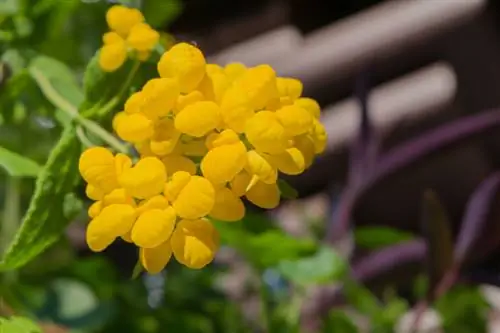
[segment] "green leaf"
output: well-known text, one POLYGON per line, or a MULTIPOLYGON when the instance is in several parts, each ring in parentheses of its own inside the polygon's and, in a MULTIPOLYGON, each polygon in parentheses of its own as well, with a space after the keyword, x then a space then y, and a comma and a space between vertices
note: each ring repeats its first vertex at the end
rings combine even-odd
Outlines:
POLYGON ((40 173, 41 167, 34 161, 30 159, 24 157, 18 154, 8 150, 0 146, 0 164, 7 172, 10 176, 17 177, 35 177, 40 173))
POLYGON ((31 320, 25 317, 13 316, 8 319, 0 318, 0 332, 5 333, 43 333, 40 327, 31 320))
POLYGON ((392 228, 380 226, 367 226, 365 227, 357 227, 354 232, 354 236, 357 247, 358 246, 365 249, 370 249, 370 250, 382 248, 384 247, 413 239, 414 237, 411 233, 402 231, 392 228))
POLYGON ((45 165, 39 174, 30 204, 19 229, 13 241, 7 249, 0 264, 0 271, 15 269, 25 264, 42 252, 59 238, 70 221, 65 215, 64 206, 64 201, 68 193, 72 192, 78 179, 78 161, 81 148, 73 127, 66 127, 59 140, 51 152, 45 165))
POLYGON ((167 26, 175 19, 179 16, 183 8, 181 0, 165 0, 161 1, 151 0, 144 1, 142 10, 146 20, 151 26, 158 28, 167 26))
POLYGON ((55 59, 44 56, 36 56, 31 61, 29 65, 29 72, 38 83, 40 86, 40 75, 42 75, 61 97, 65 100, 70 103, 76 108, 82 103, 84 98, 83 93, 79 86, 73 73, 65 64, 55 59))
POLYGON ((284 180, 279 178, 278 182, 278 186, 282 197, 288 199, 294 199, 298 198, 299 192, 295 189, 284 180))
POLYGON ((41 167, 34 161, 4 148, 0 146, 0 165, 6 170, 8 174, 14 177, 35 177, 40 173, 41 167))
POLYGON ((347 315, 346 313, 340 310, 331 310, 328 315, 323 326, 322 332, 328 332, 351 333, 358 333, 358 328, 353 322, 347 315))
POLYGON ((374 316, 379 312, 381 308, 379 302, 375 296, 365 287, 353 280, 346 279, 344 282, 344 290, 348 303, 361 313, 370 316, 374 316))
POLYGON ((133 280, 137 279, 142 272, 144 272, 144 268, 139 259, 138 259, 135 266, 134 267, 131 278, 133 280))
POLYGON ((342 277, 346 271, 346 263, 334 250, 327 246, 323 246, 313 256, 290 261, 292 260, 285 260, 279 263, 278 270, 288 279, 300 285, 319 284, 331 282, 342 277))

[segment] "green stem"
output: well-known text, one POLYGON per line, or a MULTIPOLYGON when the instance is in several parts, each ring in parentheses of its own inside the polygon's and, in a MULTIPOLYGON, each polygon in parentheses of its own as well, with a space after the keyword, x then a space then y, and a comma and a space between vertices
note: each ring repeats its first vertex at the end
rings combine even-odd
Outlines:
POLYGON ((12 240, 17 230, 19 224, 20 218, 20 179, 16 177, 8 177, 6 185, 6 189, 2 222, 2 226, 0 236, 0 242, 1 252, 5 251, 12 240))
POLYGON ((30 69, 32 75, 38 83, 40 88, 46 97, 57 107, 67 114, 76 122, 87 130, 91 132, 119 152, 126 153, 128 152, 128 147, 107 131, 96 123, 90 120, 83 118, 78 112, 77 108, 62 97, 54 88, 49 81, 41 72, 34 68, 30 69))
POLYGON ((260 283, 259 290, 261 301, 261 315, 263 322, 265 326, 265 332, 271 332, 272 327, 271 314, 270 316, 271 310, 270 304, 271 302, 271 296, 267 286, 263 280, 262 275, 263 273, 260 269, 258 272, 260 279, 260 283))

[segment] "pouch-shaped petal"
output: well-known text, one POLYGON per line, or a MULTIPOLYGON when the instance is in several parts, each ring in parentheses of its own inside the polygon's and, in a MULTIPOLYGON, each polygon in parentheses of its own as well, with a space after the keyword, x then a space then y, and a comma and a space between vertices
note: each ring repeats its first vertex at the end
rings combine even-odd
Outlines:
POLYGON ((201 51, 193 45, 186 43, 178 43, 163 54, 158 64, 158 72, 162 78, 174 78, 178 79, 180 86, 181 93, 188 93, 194 90, 202 80, 205 74, 205 59, 201 51))
POLYGON ((156 274, 161 272, 165 267, 169 261, 172 255, 172 251, 170 241, 167 241, 154 248, 140 248, 139 255, 140 261, 145 270, 150 274, 156 274))
POLYGON ((191 140, 184 142, 179 142, 175 149, 174 149, 173 153, 179 154, 183 154, 187 156, 197 157, 204 156, 207 152, 208 150, 203 139, 199 140, 191 140))
POLYGON ((151 28, 148 24, 144 23, 140 23, 135 25, 131 28, 130 32, 127 38, 127 42, 130 47, 138 51, 150 51, 155 47, 158 42, 160 38, 160 34, 155 30, 151 28))
POLYGON ((118 184, 115 169, 115 160, 113 154, 107 149, 103 147, 92 147, 84 151, 80 157, 79 162, 79 171, 83 178, 87 183, 91 184, 106 193, 118 187, 118 184))
POLYGON ((277 172, 276 167, 271 165, 267 159, 254 150, 252 150, 247 152, 247 163, 245 167, 246 171, 251 175, 255 175, 260 180, 265 183, 270 184, 276 183, 277 179, 277 172))
POLYGON ((312 128, 313 124, 313 117, 306 109, 293 105, 285 106, 281 108, 276 111, 276 115, 279 121, 283 126, 287 135, 290 136, 294 136, 306 133, 312 128))
POLYGON ((202 137, 217 127, 220 123, 220 113, 219 106, 215 103, 211 101, 200 101, 189 105, 180 111, 175 118, 175 127, 181 132, 196 137, 202 137))
POLYGON ((221 102, 221 116, 223 121, 227 128, 231 129, 238 133, 242 133, 244 131, 246 123, 254 114, 254 110, 250 104, 247 92, 241 86, 231 86, 226 90, 221 102))
POLYGON ((276 81, 276 72, 268 65, 260 65, 247 69, 233 84, 245 92, 250 107, 254 110, 261 109, 265 107, 271 99, 278 97, 278 91, 276 81))
POLYGON ((200 91, 196 90, 193 91, 187 94, 180 95, 177 100, 177 102, 173 110, 175 114, 176 114, 189 105, 204 100, 204 96, 200 91))
POLYGON ((134 26, 144 21, 144 18, 142 14, 139 10, 134 8, 130 8, 120 5, 115 5, 110 7, 106 13, 106 21, 110 29, 115 31, 123 37, 126 37, 134 26))
POLYGON ((120 41, 110 44, 106 44, 101 47, 99 54, 99 65, 102 70, 106 72, 112 72, 116 70, 122 66, 125 62, 127 58, 127 50, 126 45, 124 41, 120 41))
POLYGON ((314 142, 310 134, 303 134, 305 135, 301 135, 294 138, 294 145, 302 154, 304 158, 305 168, 309 168, 312 164, 314 160, 315 156, 315 147, 314 142))
POLYGON ((269 162, 281 172, 285 174, 292 175, 297 175, 302 173, 305 169, 305 161, 304 157, 302 153, 298 148, 293 147, 286 150, 286 151, 280 154, 270 155, 266 158, 268 158, 269 162))
POLYGON ((103 250, 117 237, 126 234, 132 227, 136 218, 136 211, 132 206, 124 204, 112 204, 102 209, 98 216, 93 219, 88 225, 86 235, 87 243, 92 250, 97 252, 103 250))
POLYGON ((87 197, 93 200, 100 200, 104 197, 105 193, 103 190, 91 184, 88 184, 86 187, 86 193, 87 197))
POLYGON ((246 163, 246 146, 240 141, 237 143, 219 146, 214 148, 207 153, 201 162, 200 166, 203 176, 215 184, 222 184, 231 181, 244 167, 246 163))
POLYGON ((170 78, 153 78, 148 81, 142 89, 142 93, 144 97, 144 102, 142 106, 142 112, 149 118, 153 120, 167 116, 174 108, 180 93, 180 89, 177 80, 170 78))
POLYGON ((161 193, 164 189, 164 185, 167 179, 165 167, 159 159, 154 157, 145 157, 138 162, 135 166, 125 171, 119 178, 120 184, 129 194, 138 199, 146 199, 161 193))
POLYGON ((165 196, 168 201, 171 202, 175 201, 177 197, 183 188, 190 182, 191 176, 188 172, 184 171, 179 171, 174 173, 169 181, 165 184, 164 193, 165 196))
POLYGON ((319 119, 320 117, 320 107, 318 103, 313 99, 309 98, 298 98, 294 103, 294 105, 301 107, 307 110, 314 118, 319 119))
POLYGON ((222 221, 239 221, 244 217, 245 213, 245 207, 243 203, 239 197, 227 187, 222 187, 215 190, 215 202, 214 206, 209 215, 212 217, 222 221))
POLYGON ((186 266, 193 269, 201 269, 211 262, 214 258, 219 246, 219 236, 216 230, 211 223, 202 219, 197 220, 181 220, 177 225, 172 235, 170 243, 175 257, 177 261, 186 266))
POLYGON ((230 63, 225 66, 223 70, 226 75, 226 76, 230 82, 232 82, 239 78, 247 69, 247 68, 244 64, 235 62, 234 63, 230 63))
POLYGON ((127 114, 121 117, 121 118, 116 124, 116 132, 119 137, 125 141, 136 143, 146 140, 150 138, 154 135, 154 125, 151 120, 141 113, 135 113, 133 114, 127 114))
POLYGON ((90 218, 94 218, 98 216, 102 210, 103 206, 103 205, 102 201, 95 201, 88 209, 88 214, 90 218))
POLYGON ((239 173, 238 173, 230 183, 230 187, 232 192, 237 196, 240 197, 246 194, 247 190, 248 187, 252 179, 252 176, 245 170, 243 170, 239 173))
POLYGON ((123 42, 124 40, 118 33, 111 31, 103 34, 102 38, 103 44, 111 44, 123 42))
POLYGON ((213 69, 211 73, 207 68, 207 73, 202 80, 197 88, 205 97, 207 100, 214 101, 220 103, 224 95, 230 84, 227 78, 221 68, 219 71, 214 70, 213 69))
POLYGON ((246 198, 251 202, 257 206, 267 209, 271 209, 275 208, 279 205, 280 199, 280 194, 278 186, 275 184, 266 184, 262 182, 257 182, 254 186, 250 188, 246 194, 246 198))
POLYGON ((168 207, 167 209, 152 209, 144 211, 137 219, 132 229, 131 238, 136 245, 143 248, 154 248, 167 241, 170 237, 174 229, 176 218, 176 213, 172 207, 168 207))
POLYGON ((133 206, 135 206, 135 202, 131 196, 122 188, 117 188, 112 191, 108 194, 104 196, 102 202, 104 206, 108 206, 112 204, 127 204, 133 206))
POLYGON ((288 141, 284 127, 278 120, 275 113, 270 111, 262 111, 257 113, 247 121, 245 128, 245 133, 248 140, 256 149, 258 151, 266 153, 275 154, 283 152, 288 147, 288 141))
POLYGON ((187 172, 192 175, 195 175, 197 170, 196 164, 190 159, 184 156, 180 155, 169 155, 162 158, 162 162, 163 162, 167 170, 167 174, 173 174, 178 171, 183 171, 187 172))
POLYGON ((182 218, 189 219, 197 219, 206 216, 213 208, 215 200, 215 191, 213 186, 206 178, 198 176, 191 176, 188 183, 180 190, 174 201, 172 201, 172 205, 177 214, 182 218))
POLYGON ((146 95, 141 91, 137 91, 130 95, 130 96, 125 103, 124 108, 124 112, 131 114, 140 112, 142 107, 144 104, 146 95))

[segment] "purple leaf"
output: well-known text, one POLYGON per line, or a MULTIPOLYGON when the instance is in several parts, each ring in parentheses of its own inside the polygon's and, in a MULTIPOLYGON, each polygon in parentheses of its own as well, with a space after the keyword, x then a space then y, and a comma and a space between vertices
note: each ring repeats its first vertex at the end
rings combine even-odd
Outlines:
POLYGON ((422 230, 426 241, 428 253, 427 258, 427 262, 429 278, 429 296, 431 296, 433 291, 443 278, 452 266, 453 258, 453 244, 452 233, 449 219, 444 208, 433 191, 428 190, 424 194, 421 221, 422 230))
POLYGON ((461 228, 458 235, 454 253, 454 265, 459 268, 467 258, 467 256, 470 252, 480 236, 488 220, 490 209, 499 189, 500 183, 500 172, 496 172, 481 182, 471 196, 467 205, 461 228))

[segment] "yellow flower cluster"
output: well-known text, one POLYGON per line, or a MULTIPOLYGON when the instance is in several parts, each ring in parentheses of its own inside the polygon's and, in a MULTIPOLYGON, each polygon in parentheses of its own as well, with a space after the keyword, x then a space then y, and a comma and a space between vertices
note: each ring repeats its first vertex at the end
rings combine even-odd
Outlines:
POLYGON ((96 202, 88 209, 91 220, 87 232, 87 243, 92 250, 101 251, 118 237, 133 243, 140 248, 140 260, 145 269, 153 273, 162 270, 173 254, 177 261, 191 268, 202 268, 213 260, 219 241, 217 232, 206 217, 210 217, 224 221, 238 221, 244 217, 245 207, 242 201, 243 197, 258 206, 268 209, 276 208, 280 200, 280 191, 277 182, 279 173, 294 175, 300 174, 311 165, 315 156, 324 150, 326 141, 325 129, 319 120, 320 108, 314 100, 302 97, 302 83, 295 79, 278 77, 270 66, 264 65, 248 68, 235 62, 224 67, 206 63, 204 56, 198 48, 186 43, 179 43, 163 54, 158 64, 159 77, 149 80, 141 90, 131 95, 126 102, 123 111, 117 113, 113 121, 113 128, 120 138, 134 145, 141 157, 135 164, 124 154, 114 155, 104 147, 90 148, 82 154, 79 166, 82 176, 88 184, 87 195, 96 202))
POLYGON ((158 42, 160 38, 159 33, 150 27, 148 24, 144 23, 144 18, 142 14, 138 9, 130 8, 120 5, 114 5, 106 12, 106 21, 111 31, 107 32, 103 35, 103 45, 100 51, 99 58, 99 63, 102 70, 109 72, 115 71, 123 65, 127 58, 129 51, 140 60, 147 60, 151 52, 158 42))

